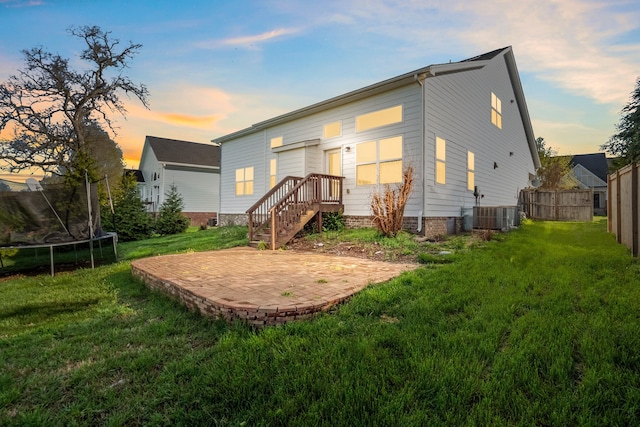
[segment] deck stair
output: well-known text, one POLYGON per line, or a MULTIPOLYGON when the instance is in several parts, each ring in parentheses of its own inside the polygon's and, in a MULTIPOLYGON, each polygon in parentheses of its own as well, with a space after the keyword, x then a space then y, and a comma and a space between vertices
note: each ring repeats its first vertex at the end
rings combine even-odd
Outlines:
POLYGON ((256 247, 263 245, 273 250, 283 246, 293 238, 314 217, 318 219, 319 228, 321 228, 322 212, 335 212, 343 210, 342 191, 343 177, 312 173, 303 178, 288 176, 283 179, 251 207, 247 210, 249 229, 249 237, 250 245, 256 247))

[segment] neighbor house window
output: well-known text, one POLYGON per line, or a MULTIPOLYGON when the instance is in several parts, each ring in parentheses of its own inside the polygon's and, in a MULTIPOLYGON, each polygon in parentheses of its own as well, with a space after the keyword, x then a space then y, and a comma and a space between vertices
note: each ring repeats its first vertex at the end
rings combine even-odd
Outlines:
POLYGON ((356 133, 374 128, 388 125, 390 124, 402 122, 403 109, 401 105, 385 109, 384 109, 361 115, 356 117, 356 133))
POLYGON ((403 140, 402 136, 394 137, 361 143, 356 145, 356 181, 357 185, 386 184, 402 182, 402 144, 403 140))
POLYGON ((436 137, 436 183, 441 184, 446 184, 446 142, 443 138, 436 137))
POLYGON ((502 122, 501 105, 501 101, 492 91, 491 96, 491 120, 494 125, 501 129, 502 129, 502 122))
POLYGON ((277 137, 275 137, 270 139, 270 148, 274 148, 282 146, 283 141, 283 137, 281 136, 277 137))
POLYGON ((247 167, 245 168, 236 169, 236 195, 249 195, 253 194, 254 168, 252 167, 247 167))
POLYGON ((341 135, 341 121, 336 121, 338 122, 335 122, 324 125, 323 132, 323 138, 326 139, 337 137, 341 135))
POLYGON ((467 188, 472 191, 474 190, 475 182, 475 166, 474 153, 468 150, 467 157, 467 188))
POLYGON ((277 160, 275 159, 271 159, 270 162, 270 188, 272 188, 276 185, 277 167, 277 160))

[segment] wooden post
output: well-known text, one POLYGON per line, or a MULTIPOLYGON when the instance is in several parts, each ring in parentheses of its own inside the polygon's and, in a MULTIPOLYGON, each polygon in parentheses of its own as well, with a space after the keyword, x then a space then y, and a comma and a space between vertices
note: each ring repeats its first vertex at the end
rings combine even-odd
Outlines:
POLYGON ((611 215, 612 217, 611 210, 611 201, 612 193, 611 174, 609 174, 607 178, 607 215, 608 219, 607 224, 607 229, 610 234, 612 232, 611 215))
POLYGON ((631 203, 632 227, 632 245, 633 255, 637 257, 638 255, 638 165, 634 164, 632 167, 631 203))
POLYGON ((621 234, 622 230, 621 221, 622 216, 621 213, 621 193, 620 195, 621 185, 620 181, 621 177, 620 172, 618 169, 616 172, 617 179, 616 180, 616 239, 618 243, 621 243, 621 234))

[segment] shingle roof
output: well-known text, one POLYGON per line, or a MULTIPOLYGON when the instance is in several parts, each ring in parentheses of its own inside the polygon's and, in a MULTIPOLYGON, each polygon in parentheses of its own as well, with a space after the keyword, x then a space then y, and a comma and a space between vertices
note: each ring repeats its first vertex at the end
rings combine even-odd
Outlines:
POLYGON ((215 145, 198 143, 186 141, 163 138, 151 136, 147 136, 146 140, 149 144, 159 162, 180 163, 178 164, 220 167, 220 147, 215 145))
POLYGON ((471 58, 460 61, 461 62, 482 61, 486 60, 490 60, 492 59, 506 49, 508 48, 506 47, 498 49, 497 49, 493 51, 482 54, 471 58))
POLYGON ((136 177, 136 182, 141 183, 145 183, 144 176, 141 170, 137 169, 125 169, 124 172, 127 175, 132 174, 136 177))
POLYGON ((574 165, 580 164, 599 178, 606 182, 608 173, 608 165, 605 153, 595 153, 591 154, 575 155, 570 162, 574 165))

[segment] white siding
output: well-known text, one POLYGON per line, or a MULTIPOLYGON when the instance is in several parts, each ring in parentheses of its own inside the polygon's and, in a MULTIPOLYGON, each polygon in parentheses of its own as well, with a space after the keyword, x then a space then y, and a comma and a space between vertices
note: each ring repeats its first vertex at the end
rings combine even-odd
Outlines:
MULTIPOLYGON (((273 158, 264 132, 260 131, 226 143, 221 145, 221 213, 234 214, 244 213, 253 204, 269 189, 269 160, 273 158), (235 171, 240 168, 254 167, 254 193, 251 195, 235 196, 235 171)), ((278 163, 278 178, 282 166, 278 163)))
POLYGON ((420 108, 421 96, 420 87, 415 83, 358 101, 263 130, 222 144, 222 192, 221 213, 243 213, 268 190, 269 162, 273 155, 269 146, 270 138, 283 136, 283 146, 309 140, 322 138, 324 125, 338 120, 342 121, 342 136, 324 140, 318 145, 278 153, 277 174, 278 181, 287 175, 302 176, 312 172, 319 173, 325 172, 325 151, 341 147, 342 151, 342 170, 345 177, 343 197, 346 215, 370 215, 369 203, 371 195, 375 188, 371 186, 355 186, 355 160, 356 144, 367 141, 399 135, 403 136, 404 165, 413 164, 417 174, 416 187, 410 203, 406 210, 406 214, 415 216, 420 209, 419 196, 421 192, 419 183, 421 175, 418 167, 420 156, 420 108), (403 106, 403 122, 359 133, 355 133, 355 119, 357 115, 394 106, 399 104, 403 106), (241 196, 236 198, 234 188, 235 168, 254 166, 256 179, 254 197, 241 196), (349 147, 348 153, 344 147, 349 147))
POLYGON ((166 193, 170 191, 171 184, 175 185, 183 200, 184 204, 183 212, 217 212, 219 209, 219 195, 220 173, 211 171, 179 170, 165 168, 164 192, 160 201, 164 201, 166 193))
POLYGON ((427 78, 425 82, 426 105, 425 166, 425 182, 427 196, 425 202, 426 216, 460 216, 460 209, 475 206, 473 191, 467 189, 467 150, 475 154, 475 184, 484 196, 480 201, 481 206, 516 205, 519 190, 527 186, 529 174, 535 171, 514 93, 503 56, 499 55, 482 69, 427 78), (446 185, 435 185, 435 136, 446 139, 446 185), (491 123, 491 91, 502 100, 502 130, 491 123))

